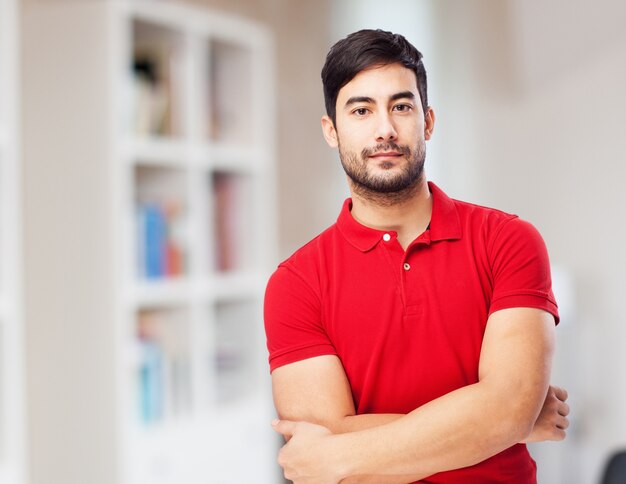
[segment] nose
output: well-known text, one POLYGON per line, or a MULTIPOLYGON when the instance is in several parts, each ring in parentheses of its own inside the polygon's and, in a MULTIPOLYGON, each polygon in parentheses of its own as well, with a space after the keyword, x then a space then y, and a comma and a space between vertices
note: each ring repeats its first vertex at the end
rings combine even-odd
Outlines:
POLYGON ((376 139, 378 142, 396 140, 397 138, 397 133, 394 124, 388 112, 383 112, 378 115, 376 130, 376 139))

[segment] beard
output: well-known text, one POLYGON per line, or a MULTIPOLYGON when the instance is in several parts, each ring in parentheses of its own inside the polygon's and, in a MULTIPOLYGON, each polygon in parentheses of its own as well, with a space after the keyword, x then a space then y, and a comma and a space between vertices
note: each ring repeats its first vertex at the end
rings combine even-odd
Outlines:
MULTIPOLYGON (((426 152, 425 140, 420 140, 413 150, 407 146, 399 145, 391 141, 379 144, 372 148, 364 148, 358 157, 356 153, 343 150, 339 143, 339 153, 343 169, 351 182, 353 192, 361 197, 376 203, 387 205, 396 204, 410 198, 416 191, 423 176, 426 152), (401 170, 389 171, 378 176, 368 170, 368 157, 380 152, 395 151, 401 153, 408 162, 401 170)), ((385 163, 380 166, 384 169, 391 169, 392 163, 385 163)))

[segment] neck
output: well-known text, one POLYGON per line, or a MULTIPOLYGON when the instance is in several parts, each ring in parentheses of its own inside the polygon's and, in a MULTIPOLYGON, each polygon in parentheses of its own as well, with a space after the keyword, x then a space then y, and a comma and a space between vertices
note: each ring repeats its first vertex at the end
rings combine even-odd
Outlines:
POLYGON ((398 235, 398 240, 404 249, 428 227, 432 212, 432 198, 424 175, 422 176, 406 197, 386 197, 382 194, 378 197, 364 196, 350 186, 352 201, 352 216, 362 225, 379 230, 395 231, 398 235))

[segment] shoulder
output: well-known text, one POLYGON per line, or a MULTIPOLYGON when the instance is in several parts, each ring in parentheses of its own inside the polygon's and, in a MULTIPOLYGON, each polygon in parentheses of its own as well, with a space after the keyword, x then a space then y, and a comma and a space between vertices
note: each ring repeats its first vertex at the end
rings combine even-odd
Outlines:
POLYGON ((515 278, 524 280, 524 286, 541 286, 546 293, 550 291, 542 286, 550 281, 550 267, 549 258, 545 242, 539 232, 533 224, 513 214, 493 208, 455 200, 465 234, 472 242, 472 248, 480 247, 490 266, 494 280, 501 283, 504 279, 515 278))
POLYGON ((518 218, 517 214, 508 213, 498 209, 455 199, 452 199, 461 220, 464 224, 471 223, 487 224, 489 228, 495 228, 511 220, 518 218))
POLYGON ((338 233, 337 225, 333 224, 325 230, 295 251, 287 258, 280 263, 278 267, 286 267, 305 270, 308 266, 315 265, 319 262, 320 257, 323 257, 324 253, 335 244, 338 233))
POLYGON ((542 239, 538 231, 532 223, 519 217, 517 214, 510 213, 491 207, 484 206, 454 199, 455 206, 465 233, 469 233, 469 235, 480 235, 488 245, 494 244, 503 239, 508 239, 513 236, 518 237, 534 239, 542 239))
POLYGON ((340 236, 335 223, 321 233, 298 249, 287 258, 280 263, 270 278, 270 282, 279 282, 283 285, 287 285, 298 279, 298 283, 303 283, 315 290, 319 285, 320 274, 324 265, 323 263, 329 250, 337 243, 337 237, 340 236))

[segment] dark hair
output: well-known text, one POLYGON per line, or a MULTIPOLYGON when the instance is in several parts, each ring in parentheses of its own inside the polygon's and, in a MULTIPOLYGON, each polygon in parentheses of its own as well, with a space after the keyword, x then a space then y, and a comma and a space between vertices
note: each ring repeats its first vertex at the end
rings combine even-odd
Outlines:
POLYGON ((360 72, 371 67, 400 63, 415 73, 424 114, 428 108, 426 71, 422 62, 422 54, 401 35, 379 29, 375 30, 365 29, 353 33, 333 45, 328 53, 321 73, 324 91, 326 113, 336 125, 336 102, 340 89, 353 79, 360 72))

